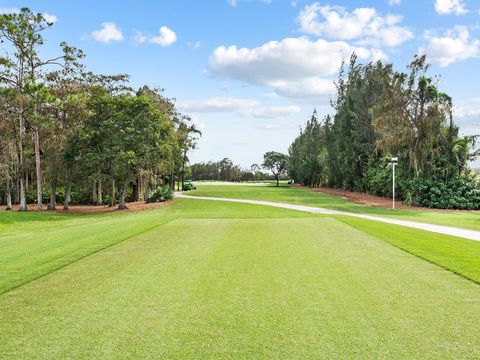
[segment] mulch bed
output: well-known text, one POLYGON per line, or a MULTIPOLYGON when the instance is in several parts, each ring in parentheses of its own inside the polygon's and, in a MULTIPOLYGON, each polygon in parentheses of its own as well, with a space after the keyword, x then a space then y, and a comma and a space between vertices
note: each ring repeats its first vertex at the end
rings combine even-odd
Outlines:
MULTIPOLYGON (((131 202, 126 204, 129 209, 123 210, 117 210, 117 206, 112 207, 101 205, 70 205, 68 210, 63 210, 63 204, 57 204, 57 210, 51 211, 47 211, 47 204, 44 204, 42 211, 45 212, 59 213, 78 214, 85 214, 104 213, 118 211, 138 211, 149 210, 158 208, 166 206, 171 204, 171 200, 165 202, 159 203, 131 202)), ((37 207, 36 204, 28 204, 28 211, 37 211, 37 207)), ((13 205, 13 211, 18 210, 18 205, 13 205)), ((2 211, 5 208, 2 206, 2 211)))
MULTIPOLYGON (((354 192, 343 190, 324 187, 309 187, 303 186, 296 184, 295 187, 307 189, 314 191, 319 192, 341 197, 353 203, 377 207, 386 208, 392 208, 392 199, 377 196, 358 192, 354 192)), ((417 210, 430 211, 453 212, 475 212, 480 213, 480 210, 461 210, 441 209, 437 209, 413 206, 403 204, 401 201, 396 201, 396 209, 417 210)))

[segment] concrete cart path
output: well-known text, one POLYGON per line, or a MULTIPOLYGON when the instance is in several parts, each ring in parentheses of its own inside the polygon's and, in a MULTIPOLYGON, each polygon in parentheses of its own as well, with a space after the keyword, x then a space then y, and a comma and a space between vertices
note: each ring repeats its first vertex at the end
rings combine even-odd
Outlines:
POLYGON ((176 192, 175 195, 177 198, 181 198, 201 200, 224 201, 229 202, 244 203, 282 208, 300 211, 317 214, 336 215, 342 215, 366 219, 386 223, 414 228, 447 235, 469 239, 469 240, 480 241, 480 231, 471 230, 447 226, 424 223, 412 221, 408 221, 353 213, 326 209, 308 206, 283 203, 255 200, 241 199, 195 196, 187 195, 181 192, 176 192))

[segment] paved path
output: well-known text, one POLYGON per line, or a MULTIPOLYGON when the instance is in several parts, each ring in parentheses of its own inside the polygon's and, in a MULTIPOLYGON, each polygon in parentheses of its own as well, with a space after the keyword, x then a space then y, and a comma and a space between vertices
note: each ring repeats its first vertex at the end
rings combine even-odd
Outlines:
POLYGON ((317 214, 338 215, 343 215, 371 220, 397 225, 424 230, 432 232, 464 238, 477 241, 480 241, 480 231, 471 230, 447 226, 425 223, 373 216, 340 211, 301 205, 290 204, 274 202, 254 200, 212 197, 192 196, 177 191, 174 195, 178 198, 184 198, 202 200, 225 201, 230 202, 254 204, 289 209, 317 214))

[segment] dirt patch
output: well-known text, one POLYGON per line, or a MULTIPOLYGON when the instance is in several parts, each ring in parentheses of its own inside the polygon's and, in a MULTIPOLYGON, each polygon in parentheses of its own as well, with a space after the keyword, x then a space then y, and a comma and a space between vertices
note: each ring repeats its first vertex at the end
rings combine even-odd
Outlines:
MULTIPOLYGON (((48 211, 46 203, 43 206, 43 212, 61 213, 76 214, 90 214, 112 212, 119 211, 121 210, 117 210, 117 206, 112 207, 101 205, 97 206, 93 205, 70 205, 69 210, 63 210, 63 204, 57 204, 57 210, 53 211, 48 211)), ((171 200, 160 203, 130 202, 126 204, 128 209, 120 211, 138 211, 149 210, 163 207, 171 204, 171 200)), ((28 204, 28 211, 37 211, 37 207, 36 204, 28 204)), ((18 211, 18 205, 13 205, 13 211, 18 211)))
MULTIPOLYGON (((303 186, 296 184, 294 187, 307 189, 313 191, 320 192, 340 197, 349 201, 353 203, 377 207, 386 208, 392 208, 392 199, 377 196, 358 192, 354 192, 343 190, 324 187, 315 188, 303 186)), ((396 201, 395 205, 397 209, 416 210, 430 211, 453 212, 471 212, 480 213, 480 210, 461 210, 441 209, 437 209, 413 206, 403 204, 401 201, 396 201)))

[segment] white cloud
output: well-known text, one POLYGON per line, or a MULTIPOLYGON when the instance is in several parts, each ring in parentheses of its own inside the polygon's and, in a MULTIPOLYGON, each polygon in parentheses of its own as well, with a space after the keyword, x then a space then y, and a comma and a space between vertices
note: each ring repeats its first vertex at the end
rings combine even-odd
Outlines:
POLYGON ((463 0, 435 0, 435 9, 438 14, 442 15, 453 14, 460 15, 465 14, 468 12, 465 7, 463 0))
POLYGON ((176 33, 169 28, 165 26, 162 26, 159 31, 159 36, 156 36, 149 39, 149 42, 152 43, 157 44, 163 47, 167 47, 175 43, 177 38, 176 33))
POLYGON ((325 36, 331 39, 346 40, 354 40, 361 45, 370 45, 379 47, 383 46, 394 47, 414 37, 412 33, 408 28, 398 25, 403 21, 403 17, 399 15, 390 15, 382 16, 373 8, 356 8, 352 12, 348 12, 344 7, 326 5, 322 7, 318 2, 304 7, 299 14, 298 19, 300 26, 300 30, 305 33, 320 36, 325 36))
POLYGON ((399 5, 401 4, 401 0, 389 0, 388 2, 390 6, 394 6, 399 5))
MULTIPOLYGON (((145 33, 139 31, 135 31, 134 39, 135 43, 139 44, 150 43, 159 45, 163 47, 167 47, 171 45, 177 41, 177 37, 174 31, 165 26, 162 26, 159 31, 159 36, 151 36, 145 33)), ((189 46, 196 48, 200 46, 200 42, 198 40, 195 44, 188 43, 189 46)))
POLYGON ((480 134, 480 98, 477 97, 461 101, 454 108, 454 114, 457 123, 460 127, 461 133, 465 135, 469 135, 480 134))
POLYGON ((100 30, 93 31, 91 34, 94 40, 100 42, 104 43, 108 43, 116 41, 122 41, 124 38, 122 31, 113 23, 109 22, 103 22, 100 30))
POLYGON ((268 92, 261 95, 264 96, 264 97, 274 99, 279 98, 279 95, 275 92, 268 92))
POLYGON ((323 100, 328 99, 328 97, 334 94, 335 90, 335 86, 332 79, 326 79, 315 77, 310 77, 305 79, 293 80, 280 80, 272 82, 271 85, 275 90, 276 93, 282 96, 295 99, 304 100, 310 99, 311 100, 316 100, 320 98, 323 100))
POLYGON ((134 39, 135 43, 139 44, 143 44, 143 43, 147 42, 148 38, 149 37, 145 34, 139 31, 135 31, 133 39, 134 39))
POLYGON ((420 52, 426 54, 429 61, 442 67, 446 67, 452 63, 463 60, 480 56, 480 40, 476 39, 471 39, 468 28, 464 26, 457 26, 452 29, 445 32, 444 36, 438 36, 431 32, 426 31, 425 36, 428 41, 428 46, 420 48, 420 52))
POLYGON ((231 7, 236 7, 237 3, 237 0, 227 0, 228 5, 233 6, 231 7))
POLYGON ((373 50, 362 47, 355 47, 340 41, 331 42, 321 39, 313 41, 303 37, 301 38, 287 38, 280 41, 272 41, 255 48, 239 48, 235 46, 221 46, 215 49, 209 60, 210 70, 214 76, 236 79, 255 85, 272 88, 277 94, 298 99, 327 99, 334 89, 333 81, 329 78, 337 73, 342 61, 349 58, 354 51, 360 60, 373 60, 387 58, 381 50, 373 50))
POLYGON ((178 108, 183 111, 198 113, 226 113, 230 112, 235 113, 243 117, 252 118, 279 118, 289 116, 298 113, 301 109, 297 106, 263 106, 258 100, 226 97, 216 97, 202 100, 178 101, 177 104, 178 108))
MULTIPOLYGON (((46 12, 42 13, 43 18, 49 23, 54 23, 58 21, 58 19, 56 15, 53 15, 46 12)), ((12 14, 19 13, 21 9, 17 8, 0 8, 0 14, 12 14)))
POLYGON ((298 124, 292 123, 288 123, 282 122, 284 123, 275 123, 259 124, 255 126, 257 129, 262 130, 281 130, 295 128, 299 126, 298 124))
POLYGON ((240 115, 251 118, 280 118, 290 116, 294 114, 298 113, 302 110, 297 106, 270 106, 266 107, 260 106, 262 107, 257 107, 250 109, 246 109, 244 112, 240 112, 240 115))
POLYGON ((231 112, 238 111, 244 108, 249 108, 258 104, 258 101, 254 100, 224 97, 216 97, 203 100, 179 101, 177 103, 179 109, 186 111, 198 112, 202 113, 209 112, 231 112))

